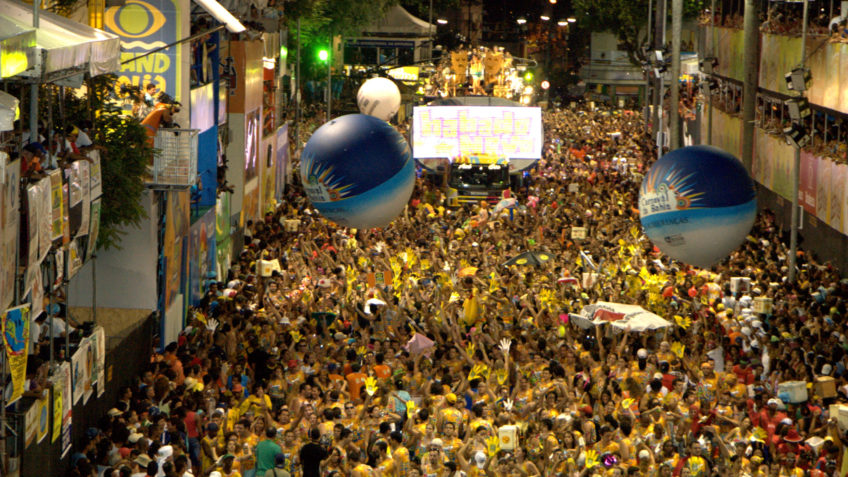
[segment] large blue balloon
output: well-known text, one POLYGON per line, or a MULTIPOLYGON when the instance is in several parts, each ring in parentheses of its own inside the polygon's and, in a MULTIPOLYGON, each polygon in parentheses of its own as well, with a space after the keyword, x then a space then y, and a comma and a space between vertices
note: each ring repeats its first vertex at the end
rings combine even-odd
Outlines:
POLYGON ((756 195, 753 181, 740 161, 722 150, 708 146, 691 146, 669 152, 653 165, 642 183, 639 196, 640 219, 646 234, 662 252, 680 261, 705 268, 717 263, 738 247, 752 227, 756 214, 756 195))
POLYGON ((383 120, 363 114, 352 114, 333 119, 323 125, 312 134, 302 153, 300 171, 303 186, 314 207, 323 215, 339 225, 355 228, 370 228, 387 226, 403 209, 411 195, 415 182, 414 166, 409 145, 400 133, 383 120))

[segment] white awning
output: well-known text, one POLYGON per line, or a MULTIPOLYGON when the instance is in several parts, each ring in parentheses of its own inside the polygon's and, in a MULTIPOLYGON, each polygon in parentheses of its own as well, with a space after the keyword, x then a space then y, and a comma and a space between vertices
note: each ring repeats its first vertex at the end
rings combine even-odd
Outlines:
POLYGON ((390 7, 385 16, 381 19, 367 26, 364 31, 369 34, 388 34, 425 37, 429 35, 431 26, 434 34, 437 26, 416 17, 399 5, 395 5, 390 7))
MULTIPOLYGON (((36 68, 23 74, 25 76, 39 76, 74 69, 83 69, 93 76, 120 71, 120 40, 118 36, 102 31, 49 12, 42 10, 39 13, 39 26, 36 31, 37 54, 35 60, 36 68), (46 51, 46 59, 42 64, 41 51, 46 51)), ((0 17, 10 20, 20 27, 32 28, 32 6, 13 0, 0 0, 0 17)))
POLYGON ((0 78, 6 78, 14 76, 27 70, 33 62, 33 52, 36 42, 36 34, 34 28, 25 28, 10 20, 0 17, 0 78))

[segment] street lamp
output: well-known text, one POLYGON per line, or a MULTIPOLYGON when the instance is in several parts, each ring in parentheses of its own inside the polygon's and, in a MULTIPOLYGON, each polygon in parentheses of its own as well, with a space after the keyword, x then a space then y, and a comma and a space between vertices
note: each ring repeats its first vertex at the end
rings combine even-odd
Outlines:
POLYGON ((327 104, 327 114, 326 121, 330 121, 331 111, 331 97, 332 93, 331 74, 331 68, 330 53, 329 49, 325 49, 321 48, 318 53, 318 57, 321 62, 326 62, 328 70, 327 81, 327 98, 326 96, 327 104))
POLYGON ((570 18, 567 18, 567 22, 570 23, 574 23, 576 22, 576 18, 572 17, 568 17, 570 18))
POLYGON ((541 15, 541 17, 540 17, 542 21, 548 21, 550 20, 550 16, 546 15, 541 15))
POLYGON ((520 17, 516 20, 517 24, 522 25, 526 24, 527 21, 526 18, 522 17, 520 17))
POLYGON ((448 20, 443 18, 439 18, 438 20, 437 18, 437 23, 441 25, 446 25, 448 22, 448 20))
POLYGON ((558 26, 563 27, 569 24, 568 23, 566 20, 559 20, 557 23, 558 26))

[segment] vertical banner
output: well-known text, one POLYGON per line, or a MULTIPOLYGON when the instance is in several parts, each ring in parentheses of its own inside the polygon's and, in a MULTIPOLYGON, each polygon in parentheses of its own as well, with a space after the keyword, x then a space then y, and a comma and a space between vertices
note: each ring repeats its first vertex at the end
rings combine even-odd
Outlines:
POLYGON ((52 215, 52 231, 51 238, 54 242, 62 239, 63 235, 64 214, 63 207, 64 202, 63 197, 63 193, 62 174, 60 170, 54 170, 50 172, 52 215))
POLYGON ((189 247, 189 296, 191 305, 196 305, 203 299, 204 285, 209 276, 216 274, 216 257, 215 222, 216 216, 214 211, 210 209, 206 214, 192 224, 190 232, 189 247))
POLYGON ((101 161, 99 151, 95 149, 96 150, 89 151, 88 155, 92 161, 90 164, 90 196, 92 200, 102 196, 102 182, 101 161))
POLYGON ((93 382, 95 362, 96 337, 93 335, 86 338, 86 353, 84 356, 86 363, 85 368, 87 372, 83 379, 84 379, 83 388, 84 386, 83 404, 87 404, 90 398, 93 394, 93 382))
POLYGON ((55 380, 52 383, 52 416, 51 439, 51 443, 54 443, 58 440, 62 433, 63 409, 63 382, 55 380))
POLYGON ((182 252, 184 238, 187 238, 189 230, 189 195, 188 191, 169 192, 166 209, 165 240, 164 246, 166 282, 165 287, 165 312, 169 309, 174 300, 179 293, 182 280, 182 252))
POLYGON ((34 279, 31 294, 31 315, 35 320, 44 310, 44 291, 43 274, 40 267, 34 275, 34 279))
POLYGON ((48 395, 36 401, 36 407, 38 408, 37 423, 37 443, 41 443, 48 435, 50 418, 50 403, 49 392, 48 395))
POLYGON ((27 201, 27 226, 26 230, 27 258, 27 266, 24 279, 24 295, 28 294, 34 281, 34 276, 39 270, 39 253, 38 248, 39 244, 38 233, 38 214, 39 210, 38 203, 39 197, 37 185, 34 184, 27 187, 26 191, 27 201))
POLYGON ((14 266, 8 266, 15 264, 18 253, 20 212, 19 207, 19 187, 17 186, 20 182, 20 159, 9 164, 3 172, 3 176, 0 181, 0 262, 7 265, 0 267, 0 310, 5 310, 12 302, 14 298, 15 276, 16 271, 14 266))
POLYGON ((52 212, 51 179, 47 177, 38 182, 38 211, 39 263, 45 259, 52 246, 52 212))
POLYGON ((39 401, 35 401, 25 413, 25 422, 24 426, 25 432, 25 443, 24 448, 28 448, 36 439, 38 427, 38 423, 39 401))
POLYGON ((848 172, 848 166, 842 164, 838 164, 832 161, 828 161, 831 167, 831 180, 830 203, 829 217, 828 224, 837 231, 842 232, 844 228, 843 219, 843 215, 845 196, 846 173, 848 172))
POLYGON ((95 250, 99 234, 101 211, 101 200, 99 197, 91 201, 90 226, 88 241, 88 245, 87 256, 90 256, 95 250))
POLYGON ((816 214, 816 194, 817 172, 818 159, 812 153, 802 150, 801 155, 800 185, 799 198, 800 203, 807 213, 814 215, 816 214))
POLYGON ((6 405, 16 402, 22 396, 25 387, 27 359, 30 340, 30 305, 25 305, 7 310, 2 317, 2 327, 7 361, 12 380, 12 394, 6 405))
POLYGON ((104 372, 105 372, 105 329, 101 326, 97 326, 94 330, 93 334, 95 346, 94 347, 95 356, 93 361, 94 369, 92 373, 92 381, 97 384, 97 397, 102 396, 105 391, 106 383, 104 372))
POLYGON ((817 176, 816 203, 816 217, 826 223, 829 218, 829 207, 831 174, 829 163, 821 158, 818 158, 817 176))
POLYGON ((83 198, 83 193, 80 172, 80 167, 79 165, 81 161, 77 161, 72 164, 72 167, 65 170, 68 177, 69 195, 69 207, 72 208, 80 204, 83 198))
POLYGON ((73 278, 82 265, 82 257, 76 238, 69 243, 68 248, 68 261, 67 265, 68 275, 68 279, 73 278))
MULTIPOLYGON (((177 41, 190 33, 181 30, 180 13, 180 2, 169 0, 127 0, 120 6, 106 8, 104 19, 104 30, 120 36, 122 41, 122 62, 177 41)), ((154 84, 161 91, 172 97, 185 102, 189 97, 182 98, 180 89, 181 55, 183 48, 188 48, 188 44, 179 43, 174 47, 153 53, 137 61, 124 63, 119 74, 118 83, 129 84, 143 89, 147 84, 154 84)))
POLYGON ((67 455, 71 448, 72 405, 72 370, 71 365, 66 361, 61 364, 60 370, 63 384, 62 419, 62 459, 67 455))
POLYGON ((79 227, 77 231, 77 236, 86 236, 89 232, 90 206, 90 173, 89 162, 80 160, 73 163, 79 166, 80 183, 82 195, 81 208, 81 217, 79 227))
POLYGON ((85 338, 81 343, 77 350, 72 356, 71 364, 72 368, 73 386, 73 405, 77 405, 83 396, 85 389, 85 384, 90 378, 90 374, 87 368, 88 347, 89 343, 85 338))

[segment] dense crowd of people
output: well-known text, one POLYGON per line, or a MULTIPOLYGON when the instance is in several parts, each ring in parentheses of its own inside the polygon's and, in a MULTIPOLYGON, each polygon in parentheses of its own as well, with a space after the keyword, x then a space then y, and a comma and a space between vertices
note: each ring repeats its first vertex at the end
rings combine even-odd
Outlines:
POLYGON ((295 183, 277 211, 248 227, 245 247, 225 278, 209 283, 207 293, 177 342, 168 344, 134 385, 123 388, 115 408, 74 447, 73 476, 323 476, 572 476, 845 475, 844 432, 835 402, 846 400, 848 340, 843 321, 848 287, 835 270, 799 253, 797 281, 787 283, 787 249, 769 213, 762 214, 741 247, 714 270, 700 270, 665 258, 641 232, 636 205, 640 180, 654 156, 640 116, 627 110, 574 110, 545 112, 545 153, 527 179, 513 188, 517 209, 496 212, 493 203, 460 209, 446 209, 439 186, 423 174, 406 210, 388 228, 369 230, 342 229, 320 217, 295 183), (609 325, 586 329, 575 326, 572 315, 598 300, 641 305, 675 324, 653 332, 616 332, 609 325), (537 266, 502 264, 525 251, 542 252, 553 258, 537 266), (789 380, 812 384, 803 402, 780 385, 789 380), (282 266, 269 277, 262 277, 256 267, 276 259, 282 266), (752 309, 758 298, 770 298, 774 309, 760 314, 752 309), (571 227, 586 227, 586 239, 571 239, 571 227))

